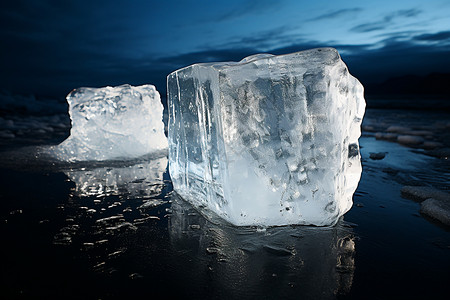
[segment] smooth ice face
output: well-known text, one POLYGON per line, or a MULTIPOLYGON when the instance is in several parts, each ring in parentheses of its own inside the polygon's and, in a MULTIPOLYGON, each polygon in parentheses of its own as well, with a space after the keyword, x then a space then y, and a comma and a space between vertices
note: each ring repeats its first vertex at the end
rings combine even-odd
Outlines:
POLYGON ((128 85, 114 87, 94 88, 81 88, 73 90, 67 97, 69 105, 69 112, 72 123, 70 137, 53 149, 53 153, 61 160, 71 161, 94 160, 106 160, 110 159, 136 157, 158 150, 168 148, 167 139, 164 133, 164 125, 162 120, 163 112, 163 107, 160 100, 160 95, 153 85, 146 85, 135 87, 128 85))
POLYGON ((206 207, 235 225, 261 225, 265 226, 295 224, 333 225, 352 205, 352 196, 360 179, 361 169, 358 140, 365 107, 362 85, 351 75, 335 49, 323 48, 276 56, 261 54, 245 58, 241 62, 196 64, 173 72, 168 77, 169 133, 169 169, 175 190, 183 197, 198 207, 206 207))

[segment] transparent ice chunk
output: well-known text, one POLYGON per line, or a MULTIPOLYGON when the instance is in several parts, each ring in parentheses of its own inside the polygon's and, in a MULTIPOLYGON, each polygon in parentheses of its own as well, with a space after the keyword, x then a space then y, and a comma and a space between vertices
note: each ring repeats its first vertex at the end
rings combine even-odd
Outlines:
POLYGON ((351 75, 335 48, 322 48, 309 50, 286 55, 255 55, 236 62, 195 64, 171 73, 167 78, 169 115, 169 169, 175 191, 198 207, 205 207, 235 225, 261 225, 265 226, 295 224, 332 225, 352 207, 352 196, 360 179, 361 169, 358 141, 365 105, 362 84, 351 75))

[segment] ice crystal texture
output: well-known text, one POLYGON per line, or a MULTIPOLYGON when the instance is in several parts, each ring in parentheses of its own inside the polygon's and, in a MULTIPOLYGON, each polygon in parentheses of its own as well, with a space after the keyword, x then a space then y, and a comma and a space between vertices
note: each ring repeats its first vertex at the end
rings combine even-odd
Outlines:
POLYGON ((162 120, 163 110, 159 93, 153 85, 146 85, 134 87, 129 85, 123 85, 115 87, 93 88, 79 88, 72 91, 67 97, 69 105, 69 112, 72 124, 71 132, 69 138, 59 145, 53 151, 59 159, 68 161, 101 160, 136 157, 158 150, 167 148, 167 139, 164 133, 164 125, 162 120))
POLYGON ((360 179, 361 169, 358 139, 360 135, 360 126, 365 109, 363 87, 357 79, 350 75, 346 66, 335 49, 323 48, 276 56, 265 54, 254 55, 237 62, 195 64, 173 72, 168 76, 169 134, 169 168, 175 191, 198 207, 205 207, 235 225, 259 225, 266 226, 296 224, 333 225, 352 205, 352 197, 360 179))

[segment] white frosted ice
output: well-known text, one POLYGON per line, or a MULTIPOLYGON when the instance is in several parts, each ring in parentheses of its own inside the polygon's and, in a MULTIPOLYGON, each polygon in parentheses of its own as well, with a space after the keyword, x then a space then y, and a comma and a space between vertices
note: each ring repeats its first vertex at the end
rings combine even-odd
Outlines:
POLYGON ((162 120, 163 112, 163 106, 161 102, 159 93, 153 85, 145 85, 134 87, 127 84, 115 87, 93 88, 79 88, 72 91, 67 97, 72 125, 70 137, 51 151, 61 160, 71 161, 98 160, 137 157, 148 153, 167 148, 167 139, 164 133, 164 125, 162 120))
POLYGON ((333 225, 352 205, 352 197, 360 178, 361 170, 358 140, 365 107, 362 85, 351 75, 335 49, 323 48, 277 56, 269 55, 255 55, 236 62, 196 64, 173 72, 167 77, 169 114, 169 168, 175 191, 198 207, 205 207, 235 225, 260 225, 265 226, 295 224, 333 225))

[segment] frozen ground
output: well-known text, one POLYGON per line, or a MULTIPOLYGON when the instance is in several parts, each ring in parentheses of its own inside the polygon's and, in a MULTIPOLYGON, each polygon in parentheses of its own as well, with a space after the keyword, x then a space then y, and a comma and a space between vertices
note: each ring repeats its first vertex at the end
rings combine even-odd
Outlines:
POLYGON ((27 126, 37 122, 50 128, 52 124, 67 124, 68 116, 2 116, 5 123, 15 125, 1 131, 19 132, 19 126, 24 134, 1 138, 3 151, 0 157, 0 215, 3 253, 6 259, 1 268, 1 290, 7 298, 40 298, 54 295, 60 298, 87 298, 158 297, 224 299, 253 299, 258 298, 301 299, 446 299, 449 293, 450 233, 448 226, 421 212, 421 203, 448 193, 450 189, 450 164, 445 152, 449 146, 448 113, 411 111, 368 110, 360 140, 363 169, 361 181, 354 197, 354 206, 335 227, 327 228, 292 226, 263 229, 251 227, 237 228, 224 224, 213 216, 207 219, 173 194, 169 176, 164 165, 166 158, 164 153, 128 161, 114 161, 85 164, 56 163, 45 159, 34 145, 54 144, 64 139, 70 129, 47 130, 41 135, 32 133, 39 128, 27 126), (392 126, 403 127, 401 135, 423 136, 423 143, 405 145, 394 139, 376 138, 377 134, 397 133, 392 126), (409 200, 414 191, 411 187, 425 187, 426 195, 409 200), (426 141, 440 144, 432 148, 425 146, 426 141), (416 131, 429 131, 426 135, 419 135, 416 131))

